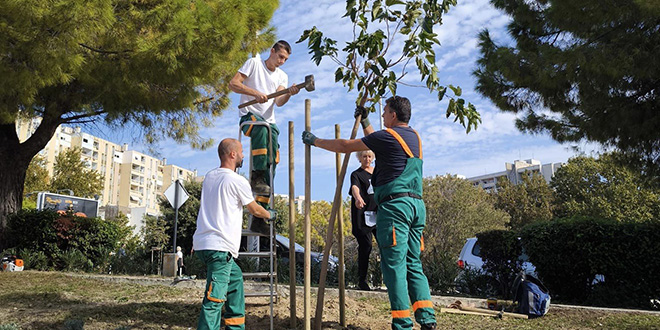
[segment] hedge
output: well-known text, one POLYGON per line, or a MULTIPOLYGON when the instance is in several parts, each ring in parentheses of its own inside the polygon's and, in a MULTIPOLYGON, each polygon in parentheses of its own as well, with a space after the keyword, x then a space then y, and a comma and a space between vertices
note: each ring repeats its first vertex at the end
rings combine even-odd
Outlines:
MULTIPOLYGON (((104 271, 110 261, 110 253, 118 249, 120 241, 125 238, 126 232, 118 223, 97 218, 76 217, 70 214, 61 215, 54 211, 22 210, 14 214, 9 215, 7 224, 10 241, 9 245, 24 254, 24 258, 32 256, 45 256, 46 263, 38 265, 40 269, 99 271, 104 271)), ((26 260, 26 264, 35 264, 30 260, 26 260)))
POLYGON ((574 217, 544 222, 533 223, 522 228, 519 234, 530 260, 535 266, 540 278, 549 289, 555 301, 582 304, 617 307, 659 309, 658 300, 660 296, 660 222, 624 223, 611 220, 583 217, 574 217), (597 274, 604 275, 604 282, 594 281, 597 274))
POLYGON ((510 298, 511 294, 511 286, 513 281, 522 268, 523 261, 519 258, 522 254, 522 247, 517 232, 502 230, 493 230, 480 233, 476 235, 481 249, 481 255, 484 262, 484 268, 497 284, 497 287, 494 293, 498 296, 505 298, 510 298))

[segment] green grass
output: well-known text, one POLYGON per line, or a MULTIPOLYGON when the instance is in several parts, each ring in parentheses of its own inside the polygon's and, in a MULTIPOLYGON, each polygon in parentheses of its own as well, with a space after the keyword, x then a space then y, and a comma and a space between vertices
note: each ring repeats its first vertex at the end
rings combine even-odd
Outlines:
MULTIPOLYGON (((55 272, 28 272, 0 273, 0 330, 33 329, 96 329, 182 329, 195 328, 202 295, 201 289, 189 289, 166 286, 143 286, 135 284, 113 283, 95 279, 86 279, 55 272)), ((478 316, 437 313, 438 329, 641 329, 660 329, 660 316, 644 313, 631 313, 551 308, 549 314, 543 318, 528 320, 506 318, 501 320, 478 316)), ((387 301, 373 298, 347 298, 346 315, 349 329, 389 329, 389 305, 387 301)), ((265 329, 269 323, 268 304, 261 301, 247 300, 246 329, 265 329)), ((324 312, 324 329, 342 329, 338 324, 338 305, 335 297, 327 297, 324 312)), ((289 300, 283 297, 276 306, 275 329, 289 328, 289 300)), ((297 313, 299 330, 303 327, 303 312, 299 309, 297 313)), ((303 297, 298 296, 296 305, 303 306, 303 297)), ((312 296, 312 309, 317 300, 312 296)))

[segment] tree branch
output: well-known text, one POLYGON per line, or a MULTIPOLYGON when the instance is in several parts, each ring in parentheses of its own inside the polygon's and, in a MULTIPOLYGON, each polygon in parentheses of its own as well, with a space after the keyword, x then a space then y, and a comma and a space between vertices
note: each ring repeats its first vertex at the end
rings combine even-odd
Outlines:
POLYGON ((115 55, 132 52, 132 50, 111 51, 107 51, 97 48, 92 47, 82 43, 79 43, 79 45, 91 51, 103 54, 110 54, 115 55))
POLYGON ((107 112, 103 110, 99 110, 101 111, 97 111, 90 113, 84 114, 68 117, 62 117, 61 120, 62 123, 70 123, 83 118, 87 118, 99 115, 100 115, 107 112))

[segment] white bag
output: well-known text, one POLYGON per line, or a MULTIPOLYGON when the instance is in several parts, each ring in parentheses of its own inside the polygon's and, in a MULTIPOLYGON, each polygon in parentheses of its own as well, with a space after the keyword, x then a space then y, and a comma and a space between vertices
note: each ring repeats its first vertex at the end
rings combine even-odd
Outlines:
POLYGON ((364 214, 365 218, 365 222, 366 226, 371 227, 375 226, 376 224, 376 216, 377 212, 375 211, 365 211, 364 214))

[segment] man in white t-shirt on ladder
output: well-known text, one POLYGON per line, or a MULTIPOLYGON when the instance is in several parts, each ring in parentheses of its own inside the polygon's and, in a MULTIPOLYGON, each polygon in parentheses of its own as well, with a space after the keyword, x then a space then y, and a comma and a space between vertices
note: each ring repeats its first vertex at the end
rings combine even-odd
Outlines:
POLYGON ((196 256, 207 265, 207 282, 198 323, 197 329, 220 329, 223 305, 225 305, 224 321, 227 329, 245 329, 245 304, 242 271, 234 261, 237 257, 241 238, 244 205, 252 216, 275 221, 277 214, 274 210, 265 209, 254 201, 248 180, 236 173, 236 169, 242 166, 244 156, 241 143, 235 139, 228 138, 223 140, 218 147, 218 154, 221 161, 221 166, 208 172, 204 178, 196 230, 193 237, 193 244, 196 256))
POLYGON ((251 138, 251 151, 252 163, 251 184, 253 192, 258 195, 257 200, 262 206, 266 206, 269 201, 271 186, 269 171, 270 165, 274 160, 273 169, 279 161, 279 146, 278 142, 279 130, 276 124, 274 110, 275 105, 281 107, 288 102, 290 96, 299 93, 299 88, 294 84, 288 89, 289 93, 270 99, 266 98, 268 94, 287 89, 288 77, 279 67, 287 61, 291 53, 291 47, 286 41, 280 40, 273 45, 270 51, 270 56, 264 62, 258 54, 254 57, 247 60, 230 81, 229 88, 236 93, 241 94, 240 104, 257 99, 258 103, 239 109, 240 123, 248 121, 259 121, 266 122, 270 125, 272 150, 268 150, 268 132, 265 126, 250 125, 243 128, 243 133, 251 138))

